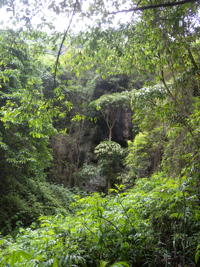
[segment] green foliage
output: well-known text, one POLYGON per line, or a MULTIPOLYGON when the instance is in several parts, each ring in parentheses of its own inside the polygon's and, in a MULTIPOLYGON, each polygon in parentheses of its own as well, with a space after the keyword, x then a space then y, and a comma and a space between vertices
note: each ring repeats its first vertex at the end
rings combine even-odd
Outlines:
POLYGON ((100 177, 101 168, 98 166, 90 164, 84 164, 81 169, 78 173, 78 176, 81 181, 83 181, 87 182, 94 179, 98 179, 99 175, 100 177))
POLYGON ((150 151, 151 145, 150 141, 146 132, 142 133, 139 133, 135 138, 133 142, 129 142, 129 151, 128 155, 126 159, 126 165, 130 168, 131 172, 131 176, 134 178, 139 177, 144 177, 149 174, 148 170, 151 164, 151 158, 150 151))
POLYGON ((38 217, 42 215, 48 215, 60 213, 65 214, 68 210, 69 205, 73 200, 73 193, 66 189, 61 186, 50 184, 46 182, 42 181, 36 181, 27 177, 20 177, 20 179, 12 177, 1 187, 9 192, 1 196, 0 211, 0 222, 1 232, 5 234, 11 232, 17 228, 21 226, 26 226, 37 220, 38 217))
POLYGON ((71 208, 73 208, 74 214, 63 216, 40 217, 40 228, 35 228, 21 229, 14 239, 8 236, 1 239, 0 244, 1 248, 0 255, 0 267, 9 264, 13 266, 61 266, 109 266, 126 266, 147 264, 149 266, 163 266, 169 264, 173 266, 180 264, 184 261, 186 265, 193 265, 195 260, 198 261, 198 255, 193 248, 198 246, 198 235, 196 231, 199 226, 199 207, 195 204, 198 200, 198 196, 194 193, 193 189, 192 180, 186 177, 179 179, 165 178, 162 173, 149 179, 144 178, 137 180, 135 187, 127 192, 114 194, 106 197, 96 193, 88 197, 84 198, 77 197, 71 208))
POLYGON ((0 102, 0 128, 2 141, 4 144, 2 147, 5 160, 8 164, 16 166, 27 163, 31 166, 31 163, 35 164, 34 169, 43 169, 47 167, 51 158, 49 149, 48 148, 48 136, 54 134, 55 130, 52 124, 52 119, 57 113, 53 107, 52 102, 45 99, 42 92, 42 81, 38 69, 38 64, 31 52, 30 46, 25 42, 23 32, 21 35, 16 32, 10 31, 1 31, 1 41, 0 45, 1 55, 1 89, 0 102), (46 163, 42 162, 42 158, 46 156, 46 163), (7 57, 3 57, 6 52, 10 55, 7 57), (15 41, 16 35, 18 38, 16 42, 15 41), (40 152, 37 150, 40 146, 40 152), (41 166, 38 165, 40 160, 41 166))
MULTIPOLYGON (((101 266, 194 266, 199 264, 199 236, 200 220, 199 201, 200 197, 199 184, 199 151, 200 147, 199 138, 200 108, 199 94, 199 26, 197 20, 199 11, 197 1, 188 4, 182 3, 173 7, 145 9, 133 23, 132 18, 127 24, 112 28, 110 23, 104 27, 93 27, 90 32, 82 33, 67 43, 60 61, 61 65, 58 72, 56 85, 52 74, 54 55, 44 55, 48 51, 52 54, 56 44, 50 47, 47 36, 43 33, 34 31, 28 32, 8 30, 0 31, 0 163, 0 224, 3 235, 21 226, 14 236, 0 237, 0 266, 42 266, 101 266), (52 160, 52 152, 49 146, 49 137, 60 131, 66 134, 69 127, 68 141, 59 144, 68 152, 68 156, 64 153, 59 168, 73 185, 75 174, 86 181, 103 176, 107 178, 107 190, 115 184, 117 175, 126 176, 123 166, 124 151, 118 143, 112 141, 112 132, 122 109, 127 110, 131 104, 133 113, 134 139, 129 142, 128 153, 125 161, 128 169, 128 186, 135 184, 132 189, 119 193, 123 186, 108 191, 109 195, 94 194, 85 198, 75 196, 63 188, 45 182, 52 160), (92 106, 101 115, 97 119, 103 119, 109 133, 109 141, 100 142, 94 151, 96 158, 82 157, 81 149, 87 117, 93 118, 92 106), (138 88, 131 91, 104 95, 88 104, 93 97, 92 92, 99 77, 105 79, 109 74, 113 80, 119 74, 131 75, 129 87, 138 88), (36 220, 40 215, 52 215, 40 217, 40 226, 36 220), (31 228, 23 228, 35 220, 31 228), (150 85, 140 88, 143 83, 150 85), (93 164, 98 160, 97 166, 93 164), (87 164, 83 164, 86 158, 87 164)), ((90 12, 96 15, 107 10, 104 1, 95 1, 96 8, 92 4, 90 12)), ((60 5, 53 2, 49 7, 58 12, 63 8, 72 8, 72 2, 67 5, 63 1, 60 5)), ((136 6, 157 5, 159 1, 141 0, 136 6)), ((122 8, 126 1, 115 1, 112 8, 122 8)), ((25 20, 29 20, 29 8, 27 5, 25 20)), ((9 2, 9 7, 14 12, 14 1, 9 2)), ((18 10, 16 14, 20 22, 18 10)), ((81 6, 76 8, 81 12, 81 6)))
POLYGON ((165 92, 163 86, 159 85, 155 85, 157 86, 145 87, 135 91, 135 89, 130 92, 131 96, 131 108, 133 112, 133 127, 135 132, 137 133, 141 131, 150 131, 155 127, 160 126, 160 125, 163 121, 163 114, 159 115, 160 109, 162 106, 166 101, 166 97, 167 97, 165 92))
POLYGON ((123 150, 119 144, 115 142, 111 141, 102 141, 95 149, 95 153, 99 159, 104 160, 104 159, 108 160, 109 158, 115 160, 117 158, 121 157, 123 154, 123 150))
POLYGON ((126 91, 126 92, 117 93, 109 94, 102 95, 101 97, 91 103, 90 104, 90 105, 95 106, 96 109, 98 110, 102 109, 106 112, 107 109, 112 108, 128 108, 130 103, 130 96, 129 92, 126 91))
POLYGON ((103 141, 97 146, 96 147, 94 153, 95 153, 98 159, 98 163, 101 169, 102 174, 106 176, 107 178, 107 188, 110 189, 112 185, 114 185, 116 179, 117 173, 119 173, 122 167, 122 162, 124 155, 124 150, 118 143, 111 141, 103 141))
POLYGON ((51 214, 56 212, 56 209, 65 212, 66 208, 65 202, 62 202, 64 193, 54 193, 53 187, 45 182, 47 168, 49 168, 52 160, 52 153, 49 144, 49 137, 58 132, 53 125, 53 120, 60 112, 56 106, 54 100, 45 98, 42 77, 48 73, 48 66, 42 64, 39 57, 43 51, 43 45, 40 46, 35 44, 36 38, 43 38, 42 34, 22 32, 15 32, 11 30, 0 31, 0 49, 1 53, 0 60, 0 70, 1 74, 0 79, 1 92, 0 97, 0 151, 1 155, 0 164, 0 170, 1 174, 0 185, 1 200, 0 207, 0 221, 1 231, 5 233, 14 230, 17 226, 29 224, 39 216, 45 214, 51 214))

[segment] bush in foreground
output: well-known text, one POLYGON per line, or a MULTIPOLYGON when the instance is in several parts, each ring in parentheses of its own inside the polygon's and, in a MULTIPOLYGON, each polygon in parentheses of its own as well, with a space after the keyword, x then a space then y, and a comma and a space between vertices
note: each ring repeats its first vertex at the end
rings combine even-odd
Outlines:
POLYGON ((0 266, 30 266, 28 267, 45 266, 102 266, 174 266, 197 266, 199 258, 199 244, 198 244, 200 220, 200 214, 197 203, 197 197, 191 180, 185 177, 177 179, 165 178, 160 174, 149 179, 144 178, 137 181, 136 186, 127 192, 123 192, 119 193, 120 187, 107 196, 101 195, 96 193, 90 196, 83 198, 77 196, 76 202, 73 203, 71 207, 74 213, 66 216, 60 215, 40 218, 40 224, 39 228, 21 229, 15 238, 8 236, 0 239, 0 266))

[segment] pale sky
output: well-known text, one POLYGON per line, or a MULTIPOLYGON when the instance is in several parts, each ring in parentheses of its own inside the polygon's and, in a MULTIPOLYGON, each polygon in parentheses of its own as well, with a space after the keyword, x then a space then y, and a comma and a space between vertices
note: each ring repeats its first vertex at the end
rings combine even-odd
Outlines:
MULTIPOLYGON (((35 4, 36 6, 38 1, 42 7, 39 11, 32 19, 32 23, 36 28, 41 25, 41 18, 42 16, 46 18, 46 22, 51 22, 54 26, 56 31, 61 32, 61 33, 65 31, 69 24, 70 18, 71 17, 69 13, 67 14, 61 13, 57 16, 53 11, 48 8, 53 0, 29 0, 29 7, 30 11, 35 10, 35 4)), ((90 11, 91 4, 98 3, 98 1, 102 1, 109 12, 117 11, 116 3, 120 3, 120 9, 127 9, 131 8, 133 4, 133 0, 79 0, 82 6, 82 10, 85 12, 90 11)), ((88 25, 90 26, 94 25, 94 22, 98 20, 102 22, 103 18, 94 14, 93 17, 87 18, 85 17, 84 19, 79 16, 79 14, 76 14, 73 19, 71 26, 71 31, 75 34, 86 29, 88 25)), ((0 29, 13 28, 19 28, 23 25, 22 22, 14 26, 12 23, 13 13, 6 11, 5 7, 0 9, 0 29)), ((134 13, 130 12, 131 13, 120 13, 115 15, 112 19, 112 26, 116 27, 122 23, 127 23, 134 19, 134 21, 137 21, 139 17, 138 13, 134 13)), ((25 14, 25 10, 20 2, 22 0, 15 0, 15 9, 16 13, 19 13, 21 17, 25 14)), ((49 32, 55 32, 48 27, 50 26, 46 26, 39 29, 44 31, 49 32)), ((195 26, 199 26, 200 23, 195 18, 193 27, 195 26)), ((55 2, 63 2, 60 0, 55 0, 55 2)), ((104 27, 109 27, 106 23, 104 27)))
MULTIPOLYGON (((42 4, 42 8, 32 19, 32 24, 36 26, 41 24, 41 17, 45 15, 47 22, 52 22, 55 27, 55 31, 63 32, 67 27, 69 23, 70 18, 69 14, 62 14, 56 15, 53 11, 48 9, 48 7, 52 0, 40 0, 40 4, 42 4)), ((87 26, 92 24, 94 20, 102 20, 102 18, 95 16, 93 16, 92 20, 88 18, 82 19, 77 15, 73 17, 73 22, 71 26, 71 30, 75 33, 79 32, 80 30, 84 30, 87 26)), ((12 12, 6 11, 6 8, 0 8, 0 29, 4 29, 7 27, 15 28, 19 28, 22 24, 18 23, 17 25, 13 26, 12 21, 13 16, 12 12)), ((122 23, 126 23, 131 20, 132 14, 130 13, 121 13, 114 16, 112 20, 112 25, 116 26, 122 23)), ((96 1, 92 0, 82 0, 82 8, 84 11, 88 11, 92 2, 92 4, 96 1)), ((113 1, 109 0, 103 0, 107 9, 111 12, 116 10, 113 4, 113 1)), ((17 13, 19 9, 23 9, 23 5, 20 4, 20 0, 15 0, 15 7, 17 13)), ((121 5, 121 8, 130 8, 132 2, 131 0, 127 0, 126 3, 121 5)), ((29 0, 32 6, 33 5, 32 9, 34 10, 34 4, 37 3, 33 0, 29 0)), ((43 30, 49 32, 50 30, 47 25, 43 30)), ((20 12, 20 16, 23 14, 20 12)), ((31 5, 30 8, 31 10, 31 5)))

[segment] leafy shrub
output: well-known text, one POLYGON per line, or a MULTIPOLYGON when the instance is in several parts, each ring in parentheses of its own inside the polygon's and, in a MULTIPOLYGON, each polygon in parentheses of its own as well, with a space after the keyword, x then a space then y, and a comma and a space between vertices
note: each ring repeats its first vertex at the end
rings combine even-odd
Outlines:
POLYGON ((130 168, 132 177, 135 178, 140 177, 144 177, 148 175, 148 170, 150 166, 151 162, 150 154, 149 151, 151 147, 151 144, 147 133, 145 132, 143 133, 139 133, 135 138, 133 142, 129 142, 129 153, 126 159, 126 165, 130 168))
POLYGON ((179 265, 190 266, 195 266, 195 257, 196 259, 196 264, 199 259, 198 253, 199 223, 200 213, 198 205, 198 197, 194 192, 192 182, 190 178, 184 177, 177 179, 167 178, 161 173, 149 179, 144 178, 137 181, 135 187, 127 192, 119 193, 118 190, 113 190, 113 194, 108 196, 101 195, 97 193, 81 199, 77 194, 76 201, 71 206, 74 212, 73 214, 45 217, 40 217, 40 227, 36 228, 21 229, 14 239, 8 236, 0 239, 0 266, 4 266, 8 264, 12 266, 108 266, 128 266, 128 264, 132 266, 175 266, 179 265))
POLYGON ((12 180, 12 189, 10 188, 9 192, 1 197, 0 210, 0 225, 2 233, 7 233, 13 231, 16 227, 23 226, 28 226, 40 216, 43 215, 51 215, 59 213, 66 214, 69 208, 69 204, 73 201, 74 195, 71 191, 66 189, 61 186, 50 184, 46 182, 36 181, 32 179, 23 179, 22 177, 21 181, 12 180))
POLYGON ((94 151, 98 159, 98 163, 101 169, 102 174, 106 176, 107 180, 107 188, 109 189, 114 185, 117 173, 121 170, 123 160, 124 156, 124 151, 122 147, 117 143, 113 141, 102 141, 97 147, 96 145, 95 151, 94 151))

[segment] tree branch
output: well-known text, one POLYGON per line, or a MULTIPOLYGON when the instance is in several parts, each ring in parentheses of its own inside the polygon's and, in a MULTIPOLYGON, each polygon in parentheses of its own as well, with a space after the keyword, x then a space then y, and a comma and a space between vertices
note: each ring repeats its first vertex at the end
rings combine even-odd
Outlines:
POLYGON ((141 11, 149 9, 153 9, 163 7, 169 7, 181 5, 188 3, 198 2, 200 0, 183 0, 181 1, 175 2, 171 2, 159 4, 152 5, 146 6, 137 7, 129 9, 121 10, 114 12, 109 13, 109 15, 114 15, 120 13, 126 13, 136 11, 141 11))
POLYGON ((165 80, 164 76, 164 72, 161 68, 161 81, 162 81, 165 88, 167 92, 176 105, 178 105, 176 97, 174 97, 174 96, 170 90, 165 80))
POLYGON ((194 68, 198 75, 200 75, 199 68, 195 60, 191 51, 189 47, 187 49, 189 57, 190 60, 194 67, 194 68))
POLYGON ((77 2, 76 0, 76 4, 75 2, 74 6, 70 20, 67 28, 62 39, 59 49, 56 60, 55 64, 54 79, 54 87, 56 87, 56 79, 58 67, 59 60, 61 53, 62 48, 67 35, 69 30, 72 23, 73 18, 75 14, 77 2))

